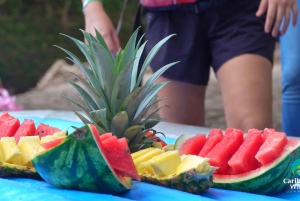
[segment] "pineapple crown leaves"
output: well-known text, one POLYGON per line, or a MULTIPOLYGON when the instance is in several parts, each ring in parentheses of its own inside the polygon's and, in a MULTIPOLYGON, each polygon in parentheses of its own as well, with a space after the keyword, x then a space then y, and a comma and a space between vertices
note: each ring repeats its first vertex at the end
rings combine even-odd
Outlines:
POLYGON ((89 64, 89 67, 85 66, 76 55, 61 47, 56 46, 69 55, 68 59, 75 63, 85 75, 87 80, 83 79, 71 72, 77 79, 80 83, 80 85, 65 78, 64 79, 72 85, 79 93, 85 102, 85 107, 67 97, 64 97, 82 111, 86 116, 74 111, 77 116, 85 123, 91 123, 96 124, 100 133, 111 132, 118 137, 126 136, 127 140, 136 143, 147 130, 163 120, 162 118, 154 119, 150 119, 154 114, 158 112, 160 108, 150 115, 146 114, 150 108, 166 98, 157 100, 157 94, 168 82, 154 84, 157 78, 165 71, 178 62, 171 63, 164 66, 153 74, 144 86, 140 86, 143 77, 149 64, 156 55, 164 43, 171 38, 174 34, 166 37, 156 44, 149 53, 141 67, 140 73, 138 73, 138 68, 140 64, 140 59, 146 45, 147 41, 142 44, 142 36, 137 43, 138 28, 132 35, 126 45, 124 50, 120 49, 117 54, 115 60, 112 56, 101 34, 96 30, 96 37, 82 30, 81 30, 87 42, 85 43, 72 37, 62 34, 72 40, 77 46, 83 54, 89 64))

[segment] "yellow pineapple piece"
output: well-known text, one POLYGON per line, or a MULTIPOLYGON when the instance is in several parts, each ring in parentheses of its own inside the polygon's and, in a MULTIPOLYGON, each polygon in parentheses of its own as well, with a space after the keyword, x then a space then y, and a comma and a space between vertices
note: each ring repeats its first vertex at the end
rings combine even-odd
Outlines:
POLYGON ((32 162, 31 164, 32 159, 36 157, 40 150, 41 145, 40 141, 39 136, 29 136, 25 137, 21 137, 19 143, 18 142, 18 147, 22 154, 22 157, 23 165, 30 166, 32 166, 32 162))
POLYGON ((208 162, 209 159, 194 155, 184 155, 182 156, 182 160, 181 162, 177 168, 176 173, 179 174, 183 172, 188 172, 186 171, 194 170, 198 173, 204 173, 208 172, 211 168, 211 167, 208 162))
POLYGON ((138 173, 141 174, 146 174, 146 173, 154 175, 155 173, 153 170, 153 169, 150 162, 151 160, 150 158, 150 160, 143 162, 140 163, 137 169, 138 173))
POLYGON ((67 130, 62 130, 64 131, 57 132, 52 135, 55 136, 56 139, 63 137, 67 137, 67 130))
POLYGON ((5 158, 4 151, 2 147, 2 145, 0 142, 0 162, 5 162, 5 158))
POLYGON ((57 137, 53 135, 47 135, 49 136, 45 136, 41 138, 40 143, 41 144, 51 141, 55 140, 56 138, 57 140, 57 137))
POLYGON ((155 148, 147 152, 142 155, 141 155, 133 160, 136 168, 138 169, 139 164, 142 162, 150 160, 151 158, 164 152, 163 150, 158 148, 155 148))
POLYGON ((154 157, 149 161, 152 168, 156 176, 165 176, 170 175, 176 172, 178 166, 181 162, 180 155, 177 149, 172 151, 169 151, 161 154, 154 157))
POLYGON ((144 149, 143 149, 134 153, 131 154, 133 160, 142 155, 148 152, 149 151, 155 149, 152 147, 144 149))
POLYGON ((5 158, 5 162, 15 164, 20 164, 21 166, 22 162, 21 152, 19 149, 15 141, 14 137, 5 137, 1 138, 1 143, 4 153, 5 158))

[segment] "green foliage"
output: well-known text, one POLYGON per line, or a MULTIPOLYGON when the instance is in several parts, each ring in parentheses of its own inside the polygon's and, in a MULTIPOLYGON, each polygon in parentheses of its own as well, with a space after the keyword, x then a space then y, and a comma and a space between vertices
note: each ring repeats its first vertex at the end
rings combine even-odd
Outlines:
MULTIPOLYGON (((0 33, 0 77, 3 83, 4 87, 8 88, 11 93, 21 93, 35 86, 37 82, 49 67, 58 59, 65 58, 65 54, 52 45, 62 46, 78 55, 79 51, 73 43, 58 33, 63 33, 71 36, 75 38, 83 38, 79 29, 84 29, 84 18, 82 12, 82 7, 81 0, 69 0, 70 8, 66 16, 67 21, 63 21, 64 8, 67 1, 55 0, 9 0, 0 6, 0 22, 1 26, 0 33)), ((120 36, 121 41, 127 41, 131 34, 132 24, 134 13, 138 0, 131 0, 128 4, 124 18, 124 21, 120 36)), ((106 10, 116 26, 119 16, 123 1, 119 0, 104 0, 106 10)))

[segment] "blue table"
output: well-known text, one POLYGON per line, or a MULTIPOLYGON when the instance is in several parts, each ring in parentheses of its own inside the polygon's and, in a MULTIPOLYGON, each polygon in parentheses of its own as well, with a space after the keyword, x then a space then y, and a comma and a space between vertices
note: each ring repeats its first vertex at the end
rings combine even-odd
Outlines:
MULTIPOLYGON (((271 196, 265 196, 241 192, 212 188, 200 195, 196 195, 150 184, 142 182, 137 182, 133 181, 132 189, 117 196, 76 191, 58 189, 53 187, 46 182, 29 179, 17 178, 0 178, 0 200, 9 200, 36 201, 44 200, 42 201, 53 200, 57 201, 64 200, 72 200, 76 201, 87 200, 108 200, 112 201, 117 200, 134 200, 149 201, 153 200, 158 201, 166 201, 170 200, 175 201, 188 200, 186 201, 201 200, 205 201, 218 200, 229 201, 227 200, 238 201, 242 200, 245 201, 270 201, 289 200, 300 201, 300 190, 297 192, 289 193, 285 192, 271 196)), ((70 112, 60 111, 47 111, 31 111, 11 112, 11 114, 19 118, 21 121, 25 118, 33 119, 37 124, 42 122, 54 126, 71 131, 70 126, 81 126, 82 124, 79 119, 70 112)), ((183 132, 190 134, 202 133, 207 134, 210 129, 206 128, 182 125, 166 123, 162 123, 157 129, 165 134, 168 139, 167 141, 172 142, 183 132)))

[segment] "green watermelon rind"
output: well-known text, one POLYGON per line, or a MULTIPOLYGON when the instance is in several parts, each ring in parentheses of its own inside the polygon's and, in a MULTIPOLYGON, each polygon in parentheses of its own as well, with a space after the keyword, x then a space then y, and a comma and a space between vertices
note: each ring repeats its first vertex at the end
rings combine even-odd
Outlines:
POLYGON ((248 192, 258 194, 266 195, 270 195, 274 194, 288 190, 289 184, 283 182, 284 179, 294 179, 295 177, 291 170, 292 163, 296 160, 300 158, 300 142, 297 146, 285 148, 280 157, 271 163, 260 168, 249 172, 245 174, 233 175, 214 175, 214 188, 219 188, 238 191, 248 192))
POLYGON ((109 165, 96 143, 89 125, 85 125, 80 131, 76 130, 71 134, 59 145, 47 151, 33 159, 33 164, 36 170, 45 181, 57 188, 73 190, 77 190, 110 194, 117 194, 128 190, 128 186, 123 185, 121 181, 109 165), (81 139, 78 139, 76 132, 82 132, 78 134, 85 136, 81 139))

